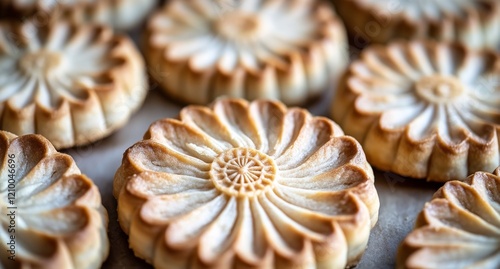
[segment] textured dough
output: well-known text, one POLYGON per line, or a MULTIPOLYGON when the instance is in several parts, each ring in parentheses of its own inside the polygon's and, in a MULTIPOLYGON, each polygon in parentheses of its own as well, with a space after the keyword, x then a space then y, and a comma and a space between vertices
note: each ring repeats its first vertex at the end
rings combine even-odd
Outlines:
POLYGON ((345 136, 336 124, 325 118, 311 116, 307 111, 296 108, 287 109, 282 103, 261 100, 250 103, 240 99, 221 99, 214 102, 211 107, 189 106, 180 111, 180 120, 164 119, 153 123, 142 140, 128 149, 114 178, 114 194, 118 201, 118 214, 121 227, 129 236, 129 243, 135 254, 158 268, 329 268, 341 268, 357 263, 367 244, 370 231, 377 221, 379 204, 372 171, 359 144, 353 138, 345 136))

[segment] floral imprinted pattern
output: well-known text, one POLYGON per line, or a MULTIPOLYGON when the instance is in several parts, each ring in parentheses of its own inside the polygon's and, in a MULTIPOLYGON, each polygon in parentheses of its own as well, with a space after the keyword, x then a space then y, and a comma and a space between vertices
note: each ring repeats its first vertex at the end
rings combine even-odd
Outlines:
POLYGON ((56 148, 64 148, 90 143, 109 134, 127 122, 132 112, 141 105, 147 91, 144 62, 130 39, 124 36, 114 35, 111 29, 102 26, 77 25, 62 21, 40 27, 29 21, 20 24, 14 23, 5 23, 0 25, 0 115, 0 128, 18 134, 39 133, 48 138, 56 148))
POLYGON ((463 182, 455 181, 446 183, 441 189, 436 192, 431 202, 427 203, 417 219, 415 230, 410 233, 401 244, 398 255, 398 268, 418 268, 422 269, 441 268, 454 268, 459 269, 472 268, 479 269, 500 268, 500 170, 496 169, 494 173, 478 172, 470 176, 463 182))
POLYGON ((101 197, 97 188, 90 179, 81 174, 73 159, 68 155, 57 152, 48 140, 39 135, 27 135, 19 137, 4 131, 0 131, 0 252, 0 268, 29 268, 52 269, 56 268, 79 269, 98 269, 108 255, 109 245, 107 234, 108 215, 101 203, 101 197))
POLYGON ((500 79, 500 57, 493 52, 485 50, 475 51, 457 44, 413 41, 392 43, 386 46, 374 46, 363 52, 359 60, 352 63, 347 74, 341 83, 332 107, 333 119, 343 127, 347 134, 354 136, 363 145, 370 163, 378 168, 411 177, 440 181, 464 178, 475 171, 491 171, 497 167, 500 162, 498 139, 498 132, 500 125, 500 84, 494 83, 500 79))
POLYGON ((189 104, 206 104, 220 96, 238 97, 247 99, 268 98, 280 100, 287 104, 302 104, 311 98, 316 97, 325 91, 331 82, 344 68, 348 59, 346 38, 342 23, 328 5, 315 0, 289 0, 267 1, 258 0, 244 1, 175 0, 168 2, 162 10, 157 12, 148 23, 148 33, 146 39, 146 56, 152 75, 163 87, 167 94, 189 104))
POLYGON ((333 122, 325 118, 311 116, 306 110, 295 108, 287 109, 282 103, 262 100, 249 103, 240 99, 218 99, 211 107, 189 106, 181 111, 179 120, 165 119, 153 123, 142 140, 128 149, 114 178, 114 194, 118 201, 119 222, 129 237, 129 242, 136 255, 158 268, 324 268, 344 268, 357 262, 366 247, 370 231, 377 221, 379 205, 372 171, 359 144, 351 137, 344 136, 342 130, 333 122))

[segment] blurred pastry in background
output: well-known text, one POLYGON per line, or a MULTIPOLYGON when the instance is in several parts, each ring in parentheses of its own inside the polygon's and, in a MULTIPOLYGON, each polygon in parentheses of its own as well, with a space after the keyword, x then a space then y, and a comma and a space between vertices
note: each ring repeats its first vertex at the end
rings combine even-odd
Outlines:
POLYGON ((413 178, 425 178, 432 181, 445 181, 464 178, 477 171, 491 171, 499 165, 500 95, 500 56, 489 50, 474 50, 462 45, 430 41, 412 41, 410 42, 396 42, 385 45, 375 45, 364 50, 359 59, 350 65, 347 72, 340 82, 331 110, 333 118, 344 130, 348 135, 352 135, 362 144, 370 163, 377 168, 413 178))
POLYGON ((403 269, 419 268, 423 269, 440 268, 452 268, 456 269, 479 268, 489 269, 500 268, 500 170, 496 169, 494 173, 477 172, 467 178, 464 182, 456 181, 449 182, 436 192, 432 200, 427 203, 417 218, 414 230, 406 237, 399 248, 396 268, 403 269))
POLYGON ((108 217, 106 209, 101 205, 101 196, 98 189, 91 180, 81 173, 71 156, 57 152, 48 140, 39 135, 27 135, 18 137, 5 131, 0 131, 0 172, 2 176, 2 187, 0 191, 2 213, 0 217, 1 226, 0 231, 0 268, 29 268, 50 269, 61 268, 84 269, 99 269, 108 255, 109 245, 107 233, 108 217))
POLYGON ((330 6, 321 1, 309 0, 246 1, 180 0, 168 1, 164 7, 151 18, 148 24, 144 47, 145 55, 153 78, 160 84, 167 95, 185 103, 207 104, 219 96, 239 97, 249 99, 263 98, 278 99, 287 104, 304 104, 309 100, 320 95, 331 86, 331 82, 344 68, 348 60, 347 41, 343 25, 330 6))
POLYGON ((59 149, 88 144, 106 136, 126 123, 133 112, 141 106, 148 89, 143 58, 129 37, 114 34, 111 27, 73 24, 65 21, 58 21, 42 26, 36 26, 28 21, 23 23, 0 23, 0 128, 18 135, 36 133, 44 135, 59 149))
POLYGON ((386 43, 395 39, 430 38, 441 41, 457 41, 474 48, 480 48, 484 47, 495 48, 500 44, 500 1, 496 0, 404 0, 332 0, 339 14, 343 18, 351 38, 353 45, 359 48, 371 43, 386 43))
POLYGON ((111 26, 116 30, 128 30, 140 24, 146 17, 158 4, 158 0, 1 0, 0 7, 4 11, 5 15, 15 19, 20 19, 33 18, 40 25, 46 24, 54 18, 60 19, 62 18, 71 20, 77 23, 85 22, 98 23, 102 23, 111 26))

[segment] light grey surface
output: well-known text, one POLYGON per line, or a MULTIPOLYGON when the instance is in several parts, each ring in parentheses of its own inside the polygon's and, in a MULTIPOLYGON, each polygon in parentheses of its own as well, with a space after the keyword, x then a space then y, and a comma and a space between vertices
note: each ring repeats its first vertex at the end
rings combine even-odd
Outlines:
MULTIPOLYGON (((108 260, 104 263, 103 268, 152 268, 143 261, 135 257, 132 251, 128 248, 127 237, 121 230, 117 221, 116 201, 112 194, 112 183, 114 174, 121 162, 123 152, 130 146, 141 139, 148 127, 153 121, 167 117, 176 117, 181 107, 171 102, 156 89, 152 89, 149 93, 145 103, 126 126, 111 136, 92 145, 65 151, 73 156, 83 173, 93 179, 101 191, 103 203, 109 214, 109 236, 111 243, 111 248, 108 260)), ((411 229, 418 213, 424 204, 440 186, 432 185, 403 178, 392 174, 376 171, 376 185, 381 203, 379 221, 372 231, 368 247, 360 262, 356 268, 368 269, 379 268, 394 268, 395 255, 399 243, 411 229)), ((308 107, 315 115, 326 115, 330 97, 326 96, 308 107)))

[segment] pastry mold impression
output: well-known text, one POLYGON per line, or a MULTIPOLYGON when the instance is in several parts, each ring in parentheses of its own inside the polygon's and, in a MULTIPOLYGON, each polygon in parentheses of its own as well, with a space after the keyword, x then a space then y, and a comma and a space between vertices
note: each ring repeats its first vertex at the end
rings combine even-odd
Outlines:
POLYGON ((385 46, 377 45, 367 48, 361 55, 360 59, 353 62, 339 85, 331 110, 333 118, 350 135, 354 136, 363 146, 370 163, 377 168, 416 178, 424 178, 434 181, 460 180, 477 171, 492 171, 499 163, 498 131, 500 127, 500 57, 492 51, 484 50, 473 50, 458 44, 427 41, 393 42, 385 46))
POLYGON ((50 269, 57 268, 80 269, 99 269, 108 255, 109 247, 107 232, 108 217, 105 209, 101 204, 101 197, 97 188, 90 179, 81 174, 73 159, 68 155, 57 152, 48 140, 39 135, 27 135, 18 137, 5 131, 0 131, 0 154, 1 174, 0 193, 0 252, 0 268, 31 268, 50 269))
POLYGON ((464 182, 456 181, 449 182, 436 192, 432 200, 426 204, 416 221, 415 228, 403 241, 398 252, 397 269, 412 268, 420 268, 424 269, 437 268, 500 268, 500 170, 496 169, 494 173, 477 172, 467 178, 464 182))
POLYGON ((346 38, 342 23, 327 4, 317 0, 241 1, 227 7, 219 7, 213 0, 175 0, 169 2, 149 20, 145 42, 146 56, 153 78, 158 81, 168 95, 186 103, 206 104, 221 96, 241 97, 247 99, 267 98, 278 99, 288 104, 302 104, 322 94, 345 67, 348 59, 346 38))
POLYGON ((500 2, 496 0, 393 0, 389 1, 369 0, 344 0, 340 1, 333 1, 338 11, 339 15, 343 18, 347 28, 351 35, 356 46, 362 46, 368 43, 386 43, 398 39, 434 39, 439 41, 458 42, 474 48, 487 48, 496 49, 500 44, 500 2))
POLYGON ((128 149, 114 178, 114 194, 118 200, 119 224, 129 236, 129 242, 136 255, 144 259, 156 268, 310 268, 343 268, 357 263, 366 247, 370 231, 377 221, 379 202, 375 188, 373 174, 360 146, 353 138, 345 136, 339 126, 325 118, 312 116, 304 109, 288 108, 279 102, 259 100, 250 103, 241 99, 218 99, 210 107, 188 106, 181 111, 179 119, 165 119, 153 123, 142 140, 128 149))
POLYGON ((39 133, 48 138, 56 148, 64 148, 91 143, 106 136, 126 123, 131 115, 142 103, 147 92, 147 87, 144 63, 139 53, 130 39, 124 36, 113 34, 112 30, 105 26, 77 25, 63 20, 40 27, 29 21, 22 23, 4 23, 0 25, 0 128, 18 134, 39 133))
POLYGON ((85 23, 94 23, 105 24, 117 30, 129 30, 141 23, 157 4, 159 0, 4 0, 0 5, 1 10, 4 16, 11 16, 16 19, 21 18, 32 18, 40 25, 63 18, 74 22, 78 24, 85 23))

